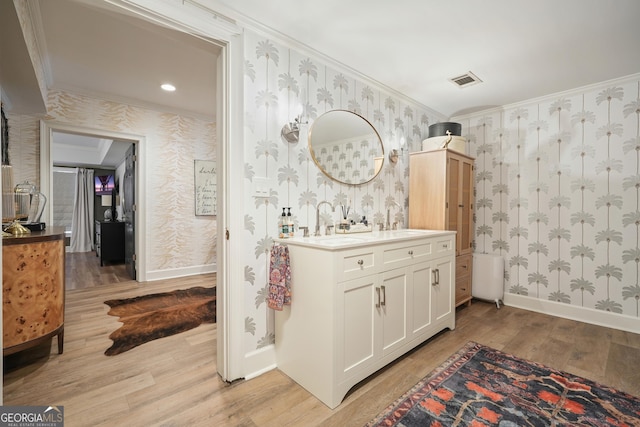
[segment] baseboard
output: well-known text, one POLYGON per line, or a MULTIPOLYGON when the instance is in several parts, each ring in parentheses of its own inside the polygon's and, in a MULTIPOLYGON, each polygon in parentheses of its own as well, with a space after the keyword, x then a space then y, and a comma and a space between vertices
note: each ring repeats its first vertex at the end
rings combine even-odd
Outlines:
POLYGON ((244 370, 245 374, 244 378, 247 380, 254 378, 268 371, 275 369, 277 366, 276 359, 275 346, 272 344, 246 354, 244 361, 244 370))
POLYGON ((148 271, 146 275, 146 281, 152 281, 197 275, 200 274, 215 273, 217 270, 217 264, 212 264, 202 265, 196 266, 163 270, 148 271))
POLYGON ((505 305, 573 320, 630 332, 640 334, 640 318, 633 317, 590 308, 576 306, 514 294, 506 293, 503 301, 505 305))

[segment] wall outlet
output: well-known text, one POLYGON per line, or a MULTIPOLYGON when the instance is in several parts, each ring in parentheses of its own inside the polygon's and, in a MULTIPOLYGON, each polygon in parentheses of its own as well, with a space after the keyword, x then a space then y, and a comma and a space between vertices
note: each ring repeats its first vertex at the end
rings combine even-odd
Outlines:
POLYGON ((269 197, 269 179, 265 177, 254 177, 253 182, 254 192, 254 197, 269 197))

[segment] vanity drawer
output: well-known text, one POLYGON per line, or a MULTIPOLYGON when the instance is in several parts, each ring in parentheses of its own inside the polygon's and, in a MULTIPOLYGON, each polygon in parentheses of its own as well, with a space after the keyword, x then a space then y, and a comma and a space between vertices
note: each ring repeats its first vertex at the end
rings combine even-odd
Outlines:
POLYGON ((427 242, 422 241, 417 243, 417 240, 414 244, 390 245, 383 248, 382 258, 384 269, 400 267, 413 264, 428 259, 433 253, 433 244, 431 241, 427 242))
POLYGON ((438 255, 442 255, 453 252, 455 248, 455 236, 446 236, 448 237, 438 239, 435 244, 435 251, 438 255))
POLYGON ((471 276, 467 276, 465 277, 456 277, 455 302, 455 306, 457 306, 470 301, 472 297, 471 282, 471 276))
POLYGON ((471 274, 472 268, 472 257, 469 253, 469 255, 463 255, 456 257, 456 277, 458 278, 472 275, 471 274))
POLYGON ((366 276, 367 275, 375 273, 375 263, 374 250, 371 248, 364 248, 360 249, 356 249, 340 253, 337 265, 339 266, 337 273, 338 277, 338 281, 343 281, 366 276))
POLYGON ((455 296, 456 306, 469 302, 472 297, 472 254, 462 255, 455 258, 456 268, 456 287, 455 296))

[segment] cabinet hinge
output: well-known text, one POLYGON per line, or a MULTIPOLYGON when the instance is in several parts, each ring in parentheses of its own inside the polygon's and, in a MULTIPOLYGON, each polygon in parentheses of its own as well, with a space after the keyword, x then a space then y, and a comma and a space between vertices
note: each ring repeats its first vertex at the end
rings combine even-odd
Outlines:
POLYGON ((133 162, 136 162, 137 160, 137 155, 133 155, 132 158, 133 162))
POLYGON ((137 258, 136 254, 133 254, 132 256, 132 260, 135 261, 137 260, 137 258))
POLYGON ((133 204, 131 209, 132 209, 133 212, 136 212, 137 210, 137 205, 135 204, 133 204))

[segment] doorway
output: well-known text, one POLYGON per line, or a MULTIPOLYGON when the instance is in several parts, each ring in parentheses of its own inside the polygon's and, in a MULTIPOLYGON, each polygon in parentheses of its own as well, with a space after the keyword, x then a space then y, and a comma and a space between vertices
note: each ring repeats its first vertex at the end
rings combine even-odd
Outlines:
POLYGON ((99 278, 106 274, 116 277, 120 281, 136 278, 135 258, 135 214, 133 208, 135 204, 135 163, 134 158, 135 144, 129 141, 116 140, 104 138, 101 130, 89 130, 92 134, 81 134, 62 132, 54 129, 52 133, 51 146, 51 156, 53 167, 52 181, 53 183, 49 201, 52 213, 50 225, 64 227, 67 241, 67 266, 73 265, 74 270, 67 269, 69 273, 81 270, 82 274, 68 274, 67 289, 75 289, 99 285, 103 282, 99 278), (90 211, 78 212, 75 207, 76 173, 77 169, 85 169, 92 171, 96 189, 90 211), (113 243, 108 249, 109 257, 104 257, 104 248, 100 248, 96 237, 100 234, 98 229, 103 226, 105 214, 109 214, 109 222, 114 221, 119 223, 112 230, 123 235, 107 240, 113 243), (72 226, 72 216, 88 218, 86 222, 93 231, 88 236, 78 237, 72 226), (106 192, 104 188, 99 188, 98 181, 104 179, 115 187, 106 192), (98 264, 83 252, 92 252, 102 261, 98 264), (87 242, 80 248, 72 244, 72 240, 87 242), (125 261, 126 269, 119 268, 112 264, 125 261), (108 267, 103 264, 103 259, 110 260, 108 267), (125 241, 122 247, 113 244, 125 241), (83 279, 87 277, 96 278, 91 280, 83 279))
MULTIPOLYGON (((119 176, 113 180, 118 180, 120 193, 128 200, 129 218, 125 218, 125 247, 123 247, 123 256, 128 247, 129 257, 127 269, 133 280, 143 281, 144 274, 137 274, 144 262, 145 235, 139 232, 143 225, 137 225, 137 219, 144 210, 144 201, 139 199, 138 195, 144 194, 144 181, 140 178, 144 172, 141 167, 145 162, 134 161, 133 153, 145 152, 142 146, 143 137, 98 129, 88 128, 67 124, 41 121, 41 188, 50 200, 48 207, 43 214, 43 222, 54 224, 54 201, 55 193, 53 185, 53 174, 54 160, 56 166, 66 166, 115 170, 120 170, 119 176), (102 151, 101 158, 107 160, 97 161, 90 161, 88 156, 84 160, 74 159, 68 154, 55 151, 65 149, 60 146, 68 148, 70 142, 77 145, 72 150, 81 152, 102 151), (88 148, 91 144, 100 144, 95 141, 111 141, 113 148, 111 156, 104 154, 104 150, 100 147, 95 147, 94 151, 88 148), (66 144, 56 143, 67 136, 74 137, 66 140, 66 144), (132 215, 131 210, 135 204, 137 215, 132 215), (129 164, 127 164, 127 154, 129 154, 129 164), (67 161, 60 160, 61 156, 67 161)), ((127 209, 123 206, 121 210, 123 216, 127 209)), ((76 259, 83 260, 82 256, 76 259)), ((95 218, 99 218, 98 212, 95 218)))
MULTIPOLYGON (((196 11, 192 3, 175 3, 163 5, 152 3, 141 6, 145 2, 113 0, 108 2, 112 11, 116 9, 125 14, 145 20, 147 25, 172 28, 182 33, 182 37, 189 36, 217 45, 220 49, 214 68, 216 72, 209 75, 210 86, 215 90, 218 174, 217 245, 216 259, 218 296, 218 353, 218 371, 226 381, 244 377, 245 371, 243 364, 244 354, 242 335, 244 331, 244 322, 242 306, 243 291, 241 286, 230 286, 231 282, 242 282, 245 273, 241 264, 232 262, 242 256, 243 248, 240 236, 243 230, 242 218, 229 212, 243 211, 240 198, 231 198, 228 194, 237 194, 241 191, 243 155, 242 93, 243 79, 243 41, 242 30, 231 21, 223 19, 212 19, 203 24, 203 15, 218 17, 212 10, 200 5, 196 11)), ((147 282, 146 220, 147 198, 144 186, 146 180, 151 178, 146 169, 148 147, 144 138, 137 140, 138 135, 118 135, 137 141, 136 191, 138 206, 136 213, 136 251, 137 281, 147 282)), ((41 150, 41 176, 41 187, 50 191, 51 186, 48 142, 41 150)), ((57 3, 45 15, 62 17, 68 22, 87 22, 81 19, 69 21, 69 16, 74 15, 75 6, 63 10, 63 2, 57 3)), ((123 43, 105 45, 105 37, 96 42, 92 51, 100 51, 101 46, 128 45, 141 39, 129 36, 123 43)), ((107 27, 107 34, 127 37, 129 26, 125 24, 118 27, 119 32, 107 27)), ((48 122, 41 124, 41 139, 48 138, 51 127, 59 124, 48 122)), ((174 64, 191 64, 186 68, 190 74, 203 68, 171 57, 174 64)), ((134 63, 129 61, 127 71, 122 71, 123 64, 119 63, 118 75, 128 75, 132 70, 134 63)), ((90 92, 112 93, 112 89, 123 89, 118 87, 110 87, 100 91, 95 88, 90 92)), ((101 75, 116 62, 106 62, 104 69, 99 70, 101 75)), ((41 9, 50 5, 48 1, 40 1, 41 9)), ((155 80, 146 75, 142 81, 147 83, 155 80)), ((74 51, 68 43, 59 46, 74 51)), ((197 90, 201 92, 208 86, 198 85, 197 90)), ((70 126, 71 131, 87 131, 70 126)), ((158 40, 157 31, 153 31, 153 39, 158 40)), ((131 58, 147 58, 147 55, 138 55, 131 58)), ((95 75, 90 73, 82 73, 81 77, 95 75)), ((194 97, 190 97, 187 104, 192 105, 194 97)), ((104 20, 99 20, 96 25, 102 25, 104 20)), ((100 79, 103 84, 111 79, 100 79)), ((132 89, 144 87, 141 83, 132 89)), ((133 94, 132 90, 122 96, 133 94)))

